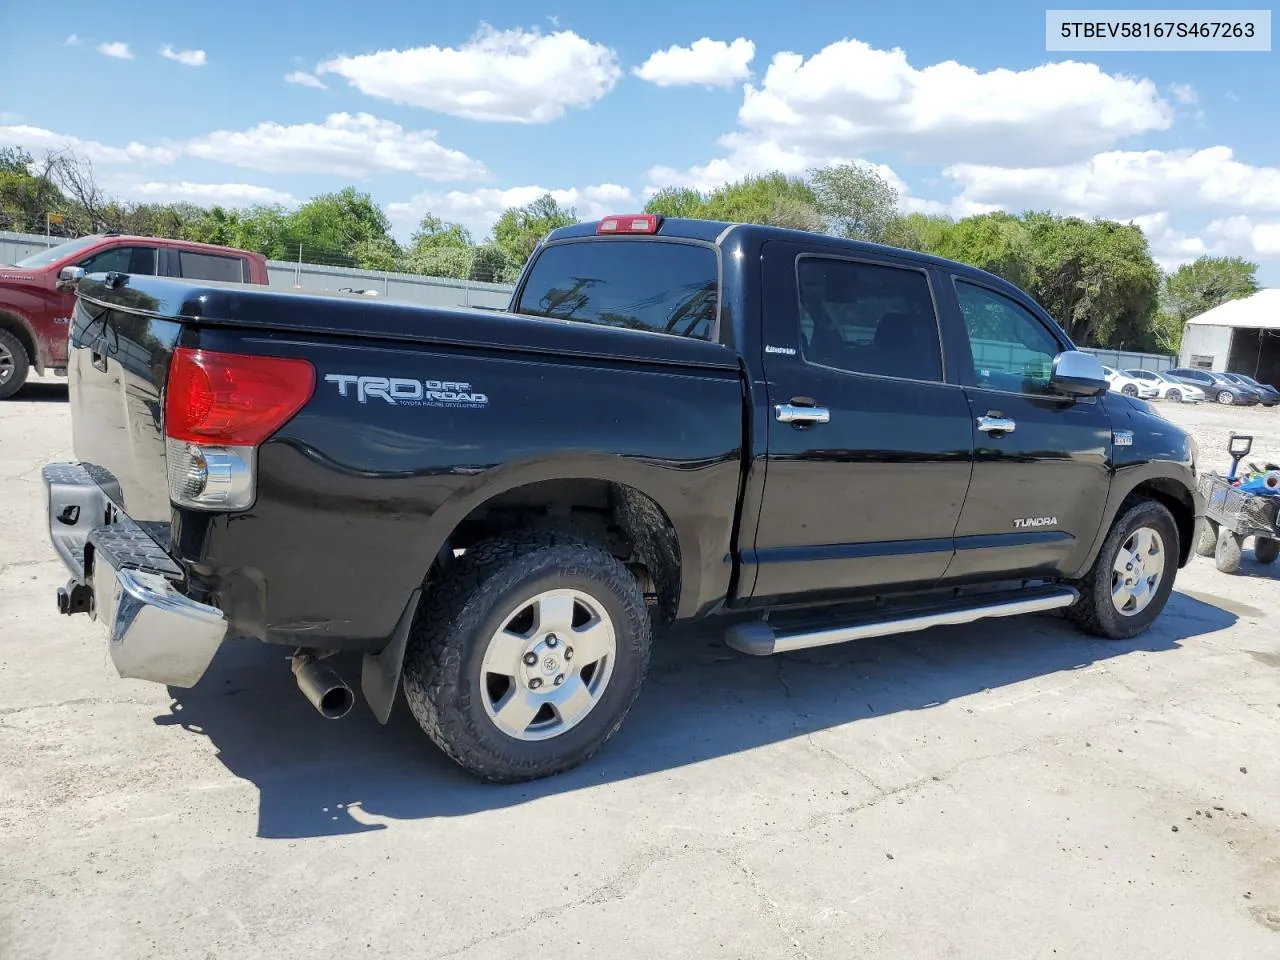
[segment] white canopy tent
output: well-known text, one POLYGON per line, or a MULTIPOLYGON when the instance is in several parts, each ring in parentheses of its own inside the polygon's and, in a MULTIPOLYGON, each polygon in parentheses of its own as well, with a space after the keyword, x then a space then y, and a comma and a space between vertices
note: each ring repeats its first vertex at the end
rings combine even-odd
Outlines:
POLYGON ((1229 301, 1189 320, 1183 336, 1179 359, 1180 366, 1246 374, 1265 383, 1280 384, 1280 289, 1265 289, 1245 298, 1229 301))

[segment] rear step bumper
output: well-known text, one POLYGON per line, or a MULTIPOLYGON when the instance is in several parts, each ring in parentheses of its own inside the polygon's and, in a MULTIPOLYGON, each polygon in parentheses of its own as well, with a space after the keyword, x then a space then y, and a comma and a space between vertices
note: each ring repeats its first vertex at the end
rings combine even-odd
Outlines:
POLYGON ((726 633, 726 645, 743 653, 764 656, 827 645, 923 630, 935 626, 963 624, 986 618, 1005 617, 1048 611, 1069 606, 1078 599, 1078 592, 1071 587, 1056 586, 1025 590, 1015 594, 1000 594, 998 598, 986 597, 896 616, 875 615, 837 626, 826 626, 820 629, 790 631, 779 634, 766 621, 756 621, 732 626, 726 633))
POLYGON ((146 680, 184 688, 196 685, 227 635, 228 621, 220 609, 187 598, 173 581, 181 578, 182 570, 144 530, 116 508, 92 474, 80 463, 53 463, 42 470, 51 543, 72 576, 71 584, 59 591, 59 608, 65 613, 87 611, 104 625, 113 662, 120 677, 146 680))

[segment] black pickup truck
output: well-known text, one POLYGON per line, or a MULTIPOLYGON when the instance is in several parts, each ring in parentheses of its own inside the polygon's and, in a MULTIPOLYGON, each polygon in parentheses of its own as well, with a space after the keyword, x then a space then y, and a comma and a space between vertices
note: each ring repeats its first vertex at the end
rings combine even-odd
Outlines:
POLYGON ((728 646, 754 656, 995 617, 1059 610, 1093 635, 1126 639, 1146 629, 1163 609, 1202 518, 1194 440, 1143 402, 1108 391, 1103 372, 1028 295, 989 273, 911 252, 782 229, 632 215, 555 230, 531 256, 506 311, 455 309, 113 273, 81 280, 72 326, 69 377, 76 461, 45 467, 50 536, 73 576, 57 597, 62 613, 88 612, 103 622, 118 673, 184 688, 196 684, 223 642, 247 638, 288 647, 299 687, 325 717, 346 714, 355 695, 332 667, 335 652, 362 653, 361 690, 382 723, 401 688, 416 720, 447 755, 484 780, 511 781, 546 776, 580 764, 612 737, 633 704, 648 666, 652 624, 720 617, 728 646))

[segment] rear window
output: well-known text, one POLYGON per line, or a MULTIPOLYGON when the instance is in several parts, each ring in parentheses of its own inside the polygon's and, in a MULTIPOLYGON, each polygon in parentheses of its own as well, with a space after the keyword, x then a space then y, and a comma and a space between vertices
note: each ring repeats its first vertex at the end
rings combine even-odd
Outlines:
POLYGON ((718 285, 717 257, 713 248, 689 243, 648 240, 603 239, 565 242, 546 247, 537 258, 515 308, 517 313, 706 339, 714 333, 718 285))
POLYGON ((241 258, 213 255, 184 250, 179 250, 179 267, 182 278, 216 281, 243 282, 245 278, 244 262, 241 258))

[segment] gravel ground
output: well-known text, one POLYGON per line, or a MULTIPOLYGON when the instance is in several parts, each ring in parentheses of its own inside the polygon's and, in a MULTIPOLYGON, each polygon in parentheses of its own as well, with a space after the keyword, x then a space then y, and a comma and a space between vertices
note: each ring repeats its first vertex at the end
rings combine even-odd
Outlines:
MULTIPOLYGON (((650 680, 622 734, 586 768, 521 788, 479 786, 438 755, 400 704, 385 728, 360 707, 338 724, 321 719, 296 693, 282 652, 251 644, 227 645, 197 689, 174 690, 115 677, 97 624, 55 614, 53 592, 66 576, 46 542, 39 467, 71 453, 65 387, 37 384, 0 409, 0 917, 0 959, 341 957, 481 958, 889 958, 1258 960, 1280 955, 1280 572, 1250 560, 1231 578, 1199 558, 1180 574, 1168 611, 1144 637, 1117 645, 1083 638, 1053 616, 996 621, 761 660, 732 654, 710 630, 686 630, 659 643, 650 680)), ((1212 455, 1232 428, 1258 436, 1257 457, 1276 457, 1279 411, 1168 407, 1212 455)))
POLYGON ((1161 413, 1190 431, 1199 443, 1205 469, 1226 472, 1230 465, 1227 444, 1232 433, 1252 435, 1254 440, 1252 451, 1244 462, 1256 462, 1261 466, 1267 462, 1280 463, 1280 407, 1233 407, 1213 403, 1179 404, 1161 402, 1154 405, 1161 413))

